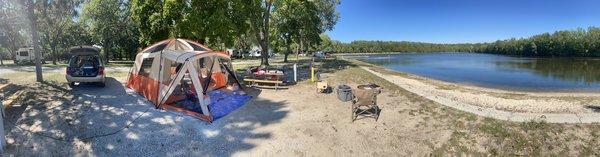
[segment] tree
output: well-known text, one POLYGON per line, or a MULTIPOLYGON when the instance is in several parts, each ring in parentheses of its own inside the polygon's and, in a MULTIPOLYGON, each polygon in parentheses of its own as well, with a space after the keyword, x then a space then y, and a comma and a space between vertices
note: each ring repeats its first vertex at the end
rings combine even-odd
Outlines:
POLYGON ((272 23, 273 26, 271 31, 273 41, 272 42, 276 49, 283 49, 284 57, 284 62, 288 62, 288 57, 291 52, 291 45, 295 37, 299 36, 299 32, 298 30, 300 25, 299 20, 297 17, 298 15, 299 9, 296 9, 299 5, 298 1, 294 0, 289 0, 285 2, 287 3, 282 3, 272 17, 273 18, 272 23))
POLYGON ((247 31, 236 36, 234 43, 234 48, 241 52, 245 53, 250 51, 253 44, 256 43, 256 40, 253 33, 248 30, 249 31, 247 31))
POLYGON ((135 48, 127 45, 129 44, 137 47, 137 42, 138 38, 134 23, 131 20, 129 9, 129 5, 127 0, 90 0, 85 3, 82 10, 83 10, 81 19, 88 27, 88 31, 92 33, 93 38, 96 43, 100 43, 102 45, 106 62, 112 59, 119 58, 123 53, 134 52, 135 48), (116 50, 122 51, 117 54, 116 50))
POLYGON ((248 13, 251 15, 250 22, 252 28, 258 42, 258 44, 261 48, 261 65, 269 65, 268 61, 269 41, 269 32, 270 18, 274 4, 274 0, 251 0, 251 8, 255 8, 248 13))
POLYGON ((22 1, 23 5, 23 6, 27 7, 28 16, 30 23, 31 33, 34 50, 35 57, 36 75, 36 81, 39 82, 43 82, 42 70, 41 65, 41 56, 39 43, 39 39, 37 27, 37 18, 34 11, 35 4, 34 4, 33 0, 29 0, 27 1, 22 1))
POLYGON ((595 27, 591 27, 587 29, 582 29, 557 31, 553 33, 545 33, 526 38, 514 38, 487 43, 459 44, 441 44, 398 41, 353 41, 349 43, 342 43, 338 41, 332 42, 333 52, 340 53, 353 53, 376 52, 467 52, 472 52, 501 54, 523 56, 556 56, 579 57, 600 57, 600 28, 595 27))
POLYGON ((241 0, 221 1, 223 0, 167 0, 163 1, 159 0, 133 0, 131 9, 132 13, 132 18, 138 27, 140 35, 140 44, 145 45, 170 37, 178 37, 201 41, 200 43, 223 49, 234 45, 237 39, 241 37, 240 35, 248 33, 250 26, 248 22, 251 14, 250 11, 255 8, 250 7, 253 1, 241 0))
POLYGON ((73 0, 67 1, 63 0, 61 1, 35 1, 35 15, 40 29, 39 30, 42 34, 41 38, 42 40, 42 44, 46 52, 50 52, 53 64, 55 64, 59 58, 59 51, 73 45, 67 42, 69 39, 64 38, 70 36, 69 33, 79 33, 77 32, 73 32, 65 31, 65 28, 75 25, 74 19, 78 16, 76 9, 84 0, 73 0))
POLYGON ((321 43, 318 49, 321 50, 325 52, 332 52, 334 49, 333 44, 334 44, 330 37, 328 36, 324 33, 323 32, 320 36, 322 42, 321 43))
POLYGON ((309 0, 281 0, 283 1, 278 1, 277 6, 273 12, 273 26, 277 28, 272 29, 275 40, 281 40, 282 45, 286 46, 284 61, 287 62, 287 58, 290 53, 290 48, 294 41, 299 45, 299 51, 296 52, 304 51, 310 48, 317 49, 315 46, 319 45, 322 41, 321 34, 327 30, 331 30, 339 18, 339 15, 334 8, 339 4, 339 0, 308 1, 309 0))
POLYGON ((140 33, 139 43, 142 45, 148 45, 152 43, 165 38, 168 37, 168 32, 164 26, 162 22, 162 0, 133 0, 131 10, 132 14, 132 18, 135 22, 138 27, 138 30, 140 33))
POLYGON ((22 27, 27 25, 26 17, 19 13, 24 12, 21 8, 21 4, 20 4, 13 0, 6 0, 4 1, 0 1, 0 46, 5 48, 9 54, 3 54, 2 59, 7 57, 15 59, 16 50, 20 47, 25 45, 26 37, 22 32, 27 32, 24 28, 28 27, 22 27))

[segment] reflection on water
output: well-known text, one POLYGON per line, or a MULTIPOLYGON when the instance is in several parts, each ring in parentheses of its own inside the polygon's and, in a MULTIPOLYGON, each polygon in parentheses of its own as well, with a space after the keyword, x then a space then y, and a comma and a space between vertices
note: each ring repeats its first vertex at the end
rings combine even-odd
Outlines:
POLYGON ((600 82, 600 59, 588 59, 566 58, 555 59, 547 58, 540 58, 538 59, 522 59, 526 61, 502 62, 496 62, 496 64, 502 67, 511 68, 517 68, 521 69, 530 70, 535 73, 547 77, 554 77, 565 81, 569 81, 585 83, 595 83, 600 82))
POLYGON ((600 91, 600 59, 578 58, 526 58, 497 55, 464 53, 430 53, 426 54, 407 54, 385 55, 372 55, 368 57, 361 57, 356 59, 383 66, 395 70, 446 81, 471 84, 482 86, 526 90, 573 90, 600 91))

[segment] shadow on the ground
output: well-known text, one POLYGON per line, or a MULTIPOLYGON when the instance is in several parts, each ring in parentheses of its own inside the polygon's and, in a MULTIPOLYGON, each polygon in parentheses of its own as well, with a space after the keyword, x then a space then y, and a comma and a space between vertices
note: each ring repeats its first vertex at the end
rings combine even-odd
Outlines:
POLYGON ((178 113, 155 109, 153 105, 133 91, 126 89, 123 84, 110 77, 106 81, 106 87, 99 87, 93 84, 82 84, 71 89, 64 83, 48 82, 39 84, 35 84, 23 89, 27 91, 26 97, 21 103, 20 107, 7 109, 8 121, 5 126, 9 143, 5 153, 20 156, 43 155, 62 156, 85 155, 112 156, 141 156, 150 154, 164 156, 182 155, 189 156, 230 156, 235 153, 255 148, 254 144, 247 141, 271 138, 271 133, 255 131, 260 127, 278 122, 287 115, 288 111, 282 110, 288 102, 275 102, 257 98, 261 90, 252 90, 247 92, 255 98, 230 114, 210 124, 200 120, 178 113))
POLYGON ((593 111, 594 112, 600 112, 600 105, 588 105, 584 107, 587 108, 593 111))

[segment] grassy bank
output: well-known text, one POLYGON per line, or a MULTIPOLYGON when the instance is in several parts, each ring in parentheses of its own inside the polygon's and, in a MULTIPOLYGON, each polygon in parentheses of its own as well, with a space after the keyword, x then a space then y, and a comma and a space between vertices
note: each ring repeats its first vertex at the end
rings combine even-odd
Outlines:
MULTIPOLYGON (((344 62, 336 61, 346 65, 339 65, 347 68, 334 73, 336 82, 354 82, 359 84, 368 83, 375 83, 383 86, 386 94, 390 97, 405 97, 410 102, 407 104, 415 107, 409 110, 397 111, 408 114, 418 119, 419 123, 418 128, 433 128, 433 130, 446 130, 451 132, 450 140, 442 143, 428 143, 428 141, 422 141, 429 144, 435 156, 443 156, 446 154, 487 154, 503 156, 527 155, 540 156, 556 155, 563 156, 567 155, 594 156, 600 155, 598 149, 600 146, 600 124, 551 124, 540 121, 534 121, 523 123, 510 122, 480 117, 473 114, 460 111, 442 105, 407 91, 393 84, 362 69, 354 62, 344 62)), ((397 105, 403 104, 399 101, 397 105)))

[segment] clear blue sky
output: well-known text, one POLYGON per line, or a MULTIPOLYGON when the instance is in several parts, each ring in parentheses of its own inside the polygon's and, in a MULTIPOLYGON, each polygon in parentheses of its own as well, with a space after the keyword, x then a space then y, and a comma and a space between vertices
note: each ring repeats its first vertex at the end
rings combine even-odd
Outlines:
POLYGON ((579 27, 584 28, 592 26, 600 26, 600 0, 342 0, 342 4, 337 7, 341 17, 333 31, 326 32, 331 38, 345 42, 356 40, 378 40, 411 41, 442 43, 489 42, 501 39, 527 37, 546 32, 553 32, 558 30, 575 29, 579 27))

